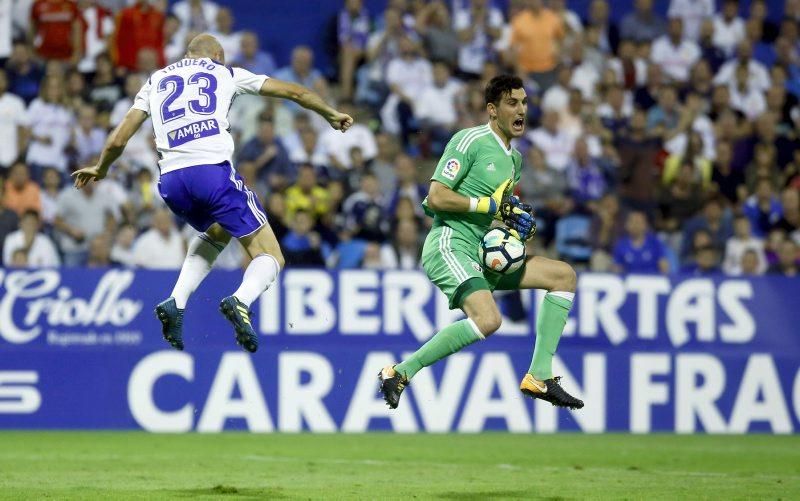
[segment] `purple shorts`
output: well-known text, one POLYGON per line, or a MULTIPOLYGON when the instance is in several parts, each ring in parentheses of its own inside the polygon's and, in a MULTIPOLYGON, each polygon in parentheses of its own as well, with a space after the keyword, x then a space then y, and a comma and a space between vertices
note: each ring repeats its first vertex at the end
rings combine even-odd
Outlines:
POLYGON ((267 223, 267 217, 264 210, 255 194, 245 186, 243 180, 228 161, 219 164, 209 165, 201 165, 175 170, 162 175, 159 181, 159 192, 169 208, 198 231, 205 232, 214 222, 218 223, 234 237, 239 238, 253 233, 267 223))

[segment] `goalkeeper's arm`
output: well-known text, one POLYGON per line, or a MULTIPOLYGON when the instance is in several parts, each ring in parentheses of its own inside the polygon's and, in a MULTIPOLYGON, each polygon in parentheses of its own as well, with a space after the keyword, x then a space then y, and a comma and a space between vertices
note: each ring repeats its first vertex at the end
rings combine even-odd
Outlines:
POLYGON ((470 197, 462 195, 454 191, 443 183, 433 180, 431 183, 427 199, 429 207, 435 211, 444 212, 472 212, 485 213, 495 215, 499 209, 504 195, 510 181, 503 183, 490 197, 470 197))

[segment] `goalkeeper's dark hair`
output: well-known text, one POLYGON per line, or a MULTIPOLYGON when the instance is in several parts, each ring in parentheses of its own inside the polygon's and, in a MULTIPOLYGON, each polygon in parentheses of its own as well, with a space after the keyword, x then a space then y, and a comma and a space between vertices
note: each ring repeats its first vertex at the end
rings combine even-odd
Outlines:
POLYGON ((516 76, 507 74, 501 74, 491 79, 486 86, 485 91, 485 103, 498 105, 503 96, 510 93, 515 89, 523 88, 523 84, 522 79, 516 76))

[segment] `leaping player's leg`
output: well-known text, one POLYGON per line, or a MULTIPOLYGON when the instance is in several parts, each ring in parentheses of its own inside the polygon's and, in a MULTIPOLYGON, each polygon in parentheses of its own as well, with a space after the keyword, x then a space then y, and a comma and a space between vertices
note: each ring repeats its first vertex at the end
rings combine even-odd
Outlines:
POLYGON ((537 316, 535 345, 531 365, 520 386, 521 391, 526 395, 548 401, 557 406, 581 409, 584 405, 582 401, 569 395, 558 383, 558 378, 554 378, 552 371, 552 359, 556 350, 574 299, 577 279, 574 270, 566 263, 539 256, 535 256, 528 259, 519 285, 520 289, 544 289, 548 291, 537 316))
POLYGON ((251 323, 249 310, 252 303, 273 283, 284 264, 284 260, 277 240, 268 222, 256 230, 253 234, 238 238, 252 259, 245 272, 242 283, 232 295, 223 299, 220 304, 220 310, 223 314, 232 324, 236 333, 236 341, 248 352, 255 352, 258 347, 258 337, 251 323))
POLYGON ((183 314, 189 297, 209 273, 215 260, 230 240, 231 235, 215 222, 205 232, 198 235, 189 243, 186 257, 183 264, 177 281, 169 298, 157 305, 156 314, 162 324, 162 332, 165 339, 175 348, 183 350, 182 331, 183 314))
POLYGON ((222 299, 219 310, 234 327, 237 343, 250 353, 255 352, 258 347, 258 338, 250 318, 250 305, 272 284, 283 265, 284 261, 277 239, 268 223, 266 214, 257 196, 245 186, 241 177, 227 161, 222 167, 227 171, 227 178, 211 205, 214 220, 231 235, 239 240, 252 260, 246 270, 240 287, 231 295, 222 299))

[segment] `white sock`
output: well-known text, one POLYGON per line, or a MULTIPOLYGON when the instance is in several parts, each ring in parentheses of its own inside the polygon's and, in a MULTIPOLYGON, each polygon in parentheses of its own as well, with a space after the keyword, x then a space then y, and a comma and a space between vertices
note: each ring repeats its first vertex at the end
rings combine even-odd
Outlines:
POLYGON ((266 254, 258 254, 251 262, 245 271, 242 283, 233 295, 248 307, 271 285, 276 278, 280 268, 277 261, 272 255, 266 254))
POLYGON ((200 234, 189 243, 187 254, 177 281, 171 294, 175 299, 177 308, 184 309, 189 297, 196 289, 209 272, 216 258, 226 245, 213 240, 205 234, 200 234))

